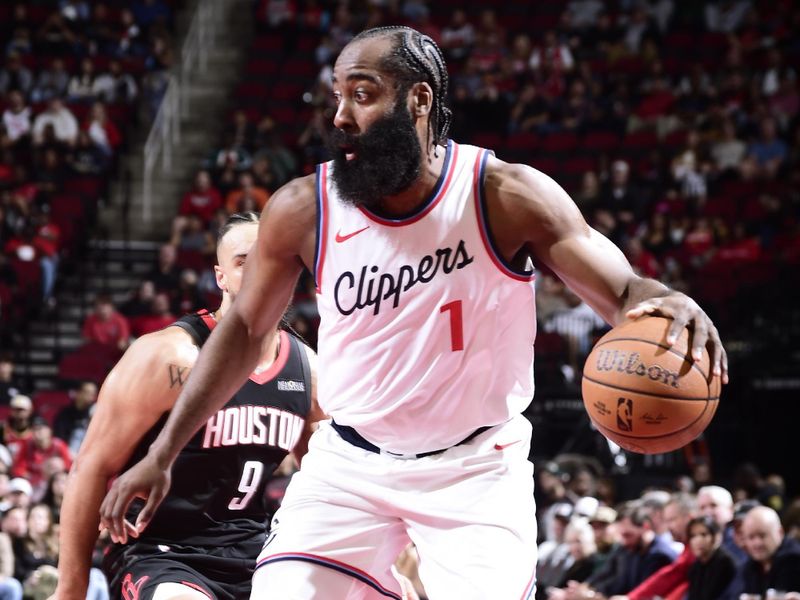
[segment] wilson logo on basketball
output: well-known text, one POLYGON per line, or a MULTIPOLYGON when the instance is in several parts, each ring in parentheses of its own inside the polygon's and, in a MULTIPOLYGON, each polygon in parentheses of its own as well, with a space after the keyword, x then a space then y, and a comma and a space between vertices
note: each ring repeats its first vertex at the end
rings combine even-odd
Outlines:
POLYGON ((606 350, 600 349, 597 354, 596 367, 598 371, 614 371, 642 377, 646 377, 654 381, 659 381, 674 388, 678 388, 679 373, 668 370, 656 364, 648 365, 641 360, 638 352, 629 353, 617 350, 606 350))

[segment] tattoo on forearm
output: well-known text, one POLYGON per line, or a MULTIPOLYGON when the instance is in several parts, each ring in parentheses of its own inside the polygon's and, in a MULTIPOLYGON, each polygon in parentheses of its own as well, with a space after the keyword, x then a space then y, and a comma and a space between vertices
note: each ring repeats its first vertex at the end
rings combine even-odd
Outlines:
POLYGON ((190 369, 189 367, 183 367, 172 364, 168 365, 170 384, 170 388, 178 387, 182 387, 187 380, 190 369))

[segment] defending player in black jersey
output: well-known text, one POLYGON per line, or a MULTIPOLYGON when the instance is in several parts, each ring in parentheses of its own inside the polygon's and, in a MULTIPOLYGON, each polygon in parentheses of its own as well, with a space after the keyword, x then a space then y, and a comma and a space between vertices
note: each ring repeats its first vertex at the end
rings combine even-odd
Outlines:
MULTIPOLYGON (((314 353, 290 334, 278 331, 263 344, 260 361, 248 380, 196 434, 173 466, 171 490, 145 532, 137 538, 132 526, 126 544, 114 543, 104 563, 114 598, 168 600, 248 597, 254 562, 265 538, 268 517, 264 499, 266 482, 290 451, 300 461, 315 423, 324 417, 316 403, 314 353)), ((231 217, 221 232, 217 250, 216 278, 223 293, 222 305, 216 313, 203 312, 180 319, 175 325, 137 339, 110 374, 101 389, 97 410, 72 471, 61 512, 59 579, 57 599, 84 599, 99 520, 99 507, 110 479, 141 458, 161 428, 210 331, 229 308, 240 287, 244 262, 258 232, 258 215, 248 213, 231 217)))

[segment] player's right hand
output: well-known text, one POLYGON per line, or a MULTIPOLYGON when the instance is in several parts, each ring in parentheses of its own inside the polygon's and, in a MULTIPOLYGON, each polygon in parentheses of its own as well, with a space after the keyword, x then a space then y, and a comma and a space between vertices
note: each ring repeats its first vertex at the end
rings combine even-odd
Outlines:
POLYGON ((133 537, 138 537, 147 526, 161 502, 168 493, 170 485, 170 466, 162 467, 151 454, 147 454, 142 460, 118 477, 108 491, 100 508, 100 527, 107 529, 113 542, 123 544, 127 542, 129 533, 133 537), (130 504, 135 497, 144 499, 146 503, 138 515, 134 528, 124 519, 130 504))

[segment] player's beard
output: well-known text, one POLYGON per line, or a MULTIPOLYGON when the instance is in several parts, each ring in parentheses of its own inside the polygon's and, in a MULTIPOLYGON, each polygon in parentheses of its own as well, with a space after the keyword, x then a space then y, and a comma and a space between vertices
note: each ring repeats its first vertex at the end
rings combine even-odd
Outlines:
POLYGON ((351 135, 339 129, 333 129, 329 139, 329 149, 333 156, 333 168, 330 176, 341 199, 348 204, 374 209, 379 208, 385 198, 396 195, 404 191, 420 176, 422 152, 412 118, 404 101, 398 101, 392 112, 376 121, 363 134, 351 135), (343 146, 354 152, 356 156, 351 160, 347 160, 343 146))

